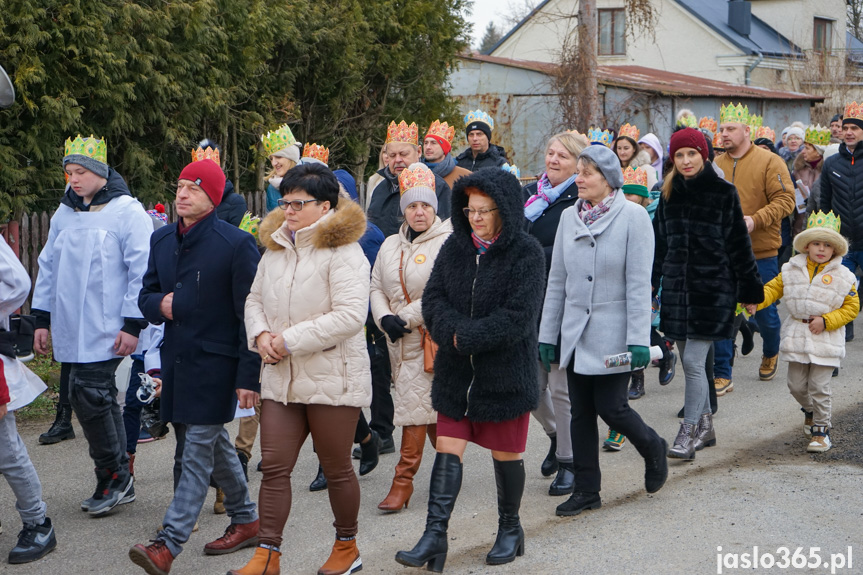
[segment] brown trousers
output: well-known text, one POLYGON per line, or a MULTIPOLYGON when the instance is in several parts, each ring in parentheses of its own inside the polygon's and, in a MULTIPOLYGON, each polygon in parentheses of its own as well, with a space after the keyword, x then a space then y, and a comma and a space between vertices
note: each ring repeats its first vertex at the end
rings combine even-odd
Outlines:
POLYGON ((358 514, 360 503, 360 488, 351 460, 353 438, 360 412, 359 407, 295 404, 286 405, 272 400, 262 400, 260 426, 263 476, 259 494, 260 542, 281 547, 283 531, 289 515, 292 503, 291 475, 303 444, 310 433, 314 442, 318 457, 328 483, 328 491, 337 536, 345 537, 356 536, 358 528, 358 514))
POLYGON ((255 406, 255 415, 251 416, 243 417, 239 419, 239 427, 237 435, 235 439, 235 449, 245 454, 247 460, 251 460, 253 447, 258 433, 261 409, 260 403, 255 406))

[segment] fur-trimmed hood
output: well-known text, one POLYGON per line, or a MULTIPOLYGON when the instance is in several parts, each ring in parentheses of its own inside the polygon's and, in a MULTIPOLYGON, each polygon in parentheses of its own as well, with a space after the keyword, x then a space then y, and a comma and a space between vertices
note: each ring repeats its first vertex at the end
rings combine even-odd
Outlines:
MULTIPOLYGON (((361 207, 356 203, 343 198, 336 209, 328 213, 314 224, 297 232, 295 240, 298 245, 308 243, 317 249, 335 248, 356 242, 366 233, 366 218, 361 207)), ((258 237, 263 246, 271 250, 283 250, 290 242, 290 233, 287 227, 282 210, 272 210, 260 224, 258 237)))

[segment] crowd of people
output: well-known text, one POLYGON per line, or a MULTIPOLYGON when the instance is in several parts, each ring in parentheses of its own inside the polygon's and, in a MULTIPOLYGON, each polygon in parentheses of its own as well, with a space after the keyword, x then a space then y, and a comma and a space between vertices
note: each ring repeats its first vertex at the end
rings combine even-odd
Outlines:
MULTIPOLYGON (((252 219, 221 167, 219 146, 205 139, 177 178, 175 223, 160 209, 145 211, 107 160, 107 144, 96 137, 67 139, 63 164, 69 182, 41 253, 31 308, 35 321, 34 350, 63 364, 56 420, 39 441, 48 444, 73 439, 72 413, 81 425, 95 469, 95 490, 80 509, 97 518, 135 501, 135 445, 174 429, 174 493, 154 542, 132 546, 129 559, 152 575, 166 575, 192 534, 211 486, 217 490, 215 511, 230 518, 224 535, 204 546, 204 553, 218 556, 254 546, 253 557, 228 575, 278 575, 294 490, 292 472, 309 435, 320 467, 309 490, 328 490, 336 540, 318 575, 352 574, 364 567, 357 542, 360 488, 351 458, 358 458, 360 476, 374 471, 381 454, 395 452, 394 431, 401 427, 401 443, 390 490, 377 509, 390 514, 409 508, 427 440, 433 449, 425 528, 413 548, 396 553, 397 563, 442 572, 448 555, 448 527, 464 478, 463 455, 469 442, 491 451, 498 502, 498 532, 485 561, 491 565, 510 563, 526 551, 520 511, 526 476, 523 458, 532 413, 551 442, 540 471, 550 477, 549 496, 568 496, 555 513, 568 517, 601 507, 600 448, 619 452, 628 440, 644 460, 644 488, 654 494, 666 483, 669 459, 689 460, 718 441, 713 419, 719 397, 734 390, 731 370, 739 331, 744 356, 754 349, 753 332, 763 339, 760 380, 775 378, 779 357, 788 363, 788 388, 802 410, 808 452, 831 449, 831 377, 836 376, 859 309, 856 272, 863 264, 863 219, 855 163, 863 154, 863 107, 851 102, 829 127, 789 125, 779 138, 743 105, 722 106, 719 121, 682 111, 667 146, 628 122, 617 130, 564 131, 547 140, 544 171, 524 187, 503 148, 493 143, 494 121, 485 110, 472 110, 463 118, 468 149, 454 157, 455 127, 436 119, 421 138, 417 123, 392 122, 363 206, 349 172, 330 169, 329 149, 314 143, 299 145, 287 125, 266 134, 261 144, 273 167, 267 179, 267 214, 252 219), (675 438, 662 438, 629 404, 646 394, 645 368, 656 363, 661 386, 673 380, 679 357, 685 378, 680 428, 675 438), (247 484, 252 448, 259 432, 262 477, 257 503, 247 484), (125 400, 119 402, 116 369, 125 355, 135 360, 125 400), (141 415, 154 406, 144 392, 151 379, 159 417, 141 415), (241 425, 233 443, 225 426, 237 417, 241 425), (775 304, 781 297, 787 318, 781 321, 775 304), (596 416, 609 427, 603 438, 596 416)), ((15 492, 23 526, 9 562, 36 561, 57 546, 37 475, 17 432, 9 392, 27 372, 0 336, 0 471, 15 492)), ((0 324, 27 299, 29 279, 9 247, 0 241, 0 324)))

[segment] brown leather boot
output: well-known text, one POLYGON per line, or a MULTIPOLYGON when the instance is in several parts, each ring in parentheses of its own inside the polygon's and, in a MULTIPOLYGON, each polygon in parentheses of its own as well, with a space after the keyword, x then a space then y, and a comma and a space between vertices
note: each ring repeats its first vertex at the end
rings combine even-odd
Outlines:
POLYGON ((258 542, 259 519, 255 521, 243 524, 231 523, 225 531, 224 535, 217 539, 205 545, 204 552, 207 555, 217 555, 228 554, 244 548, 256 546, 258 542))
POLYGON ((226 509, 224 505, 224 500, 225 496, 224 492, 221 488, 217 488, 216 493, 216 498, 214 502, 213 511, 214 514, 226 514, 226 509))
POLYGON ((344 540, 337 538, 335 542, 330 556, 327 561, 318 571, 318 575, 344 575, 356 572, 362 570, 362 561, 357 547, 355 538, 344 540))
POLYGON ((251 560, 245 566, 238 570, 231 570, 228 575, 280 575, 280 566, 279 564, 281 553, 268 548, 258 546, 251 560))
POLYGON ((377 507, 381 510, 387 512, 397 512, 408 506, 413 490, 413 478, 421 463, 426 434, 428 426, 421 425, 417 426, 403 426, 400 459, 395 469, 395 474, 389 494, 377 507))

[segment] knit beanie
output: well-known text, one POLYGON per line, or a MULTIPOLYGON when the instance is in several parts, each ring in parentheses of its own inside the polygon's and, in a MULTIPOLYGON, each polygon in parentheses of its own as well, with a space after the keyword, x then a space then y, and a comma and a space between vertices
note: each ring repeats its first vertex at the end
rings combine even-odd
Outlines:
POLYGON ((469 135, 471 131, 477 130, 482 131, 490 142, 492 129, 488 123, 479 120, 475 120, 468 124, 467 124, 465 129, 466 135, 469 135))
POLYGON ((178 180, 188 180, 193 182, 202 188, 215 206, 220 204, 224 191, 226 180, 224 173, 218 164, 209 159, 206 159, 188 164, 182 171, 178 180))
POLYGON ((830 122, 831 124, 835 122, 840 122, 842 121, 842 117, 841 114, 835 114, 831 120, 830 122))
POLYGON ((107 179, 109 175, 109 167, 105 161, 100 161, 106 159, 106 147, 104 141, 92 136, 88 138, 82 138, 79 134, 74 142, 70 139, 66 141, 66 154, 63 159, 62 164, 64 168, 69 164, 74 164, 79 165, 103 178, 107 179))
POLYGON ((425 138, 431 138, 438 142, 443 151, 445 155, 449 154, 451 150, 451 145, 449 141, 442 137, 438 135, 434 134, 427 134, 425 138))
POLYGON ((578 159, 586 157, 596 163, 607 182, 614 190, 618 189, 622 187, 624 182, 620 162, 616 154, 609 148, 605 146, 589 146, 582 151, 578 159))
POLYGON ((800 128, 795 126, 790 126, 787 131, 787 136, 791 136, 793 135, 798 136, 802 141, 805 137, 805 133, 804 130, 800 128))
POLYGON ((270 155, 270 157, 280 157, 285 158, 291 160, 296 164, 300 164, 300 152, 299 148, 295 145, 290 145, 286 147, 277 151, 270 155))
POLYGON ((435 191, 435 178, 434 174, 425 164, 417 162, 402 171, 398 178, 401 195, 399 206, 402 214, 409 204, 416 202, 423 202, 430 205, 436 213, 438 210, 438 200, 435 191))
POLYGON ((708 151, 705 136, 701 131, 693 128, 684 128, 673 133, 670 140, 669 147, 670 158, 674 158, 676 151, 682 148, 692 148, 697 150, 706 162, 708 158, 708 151))

